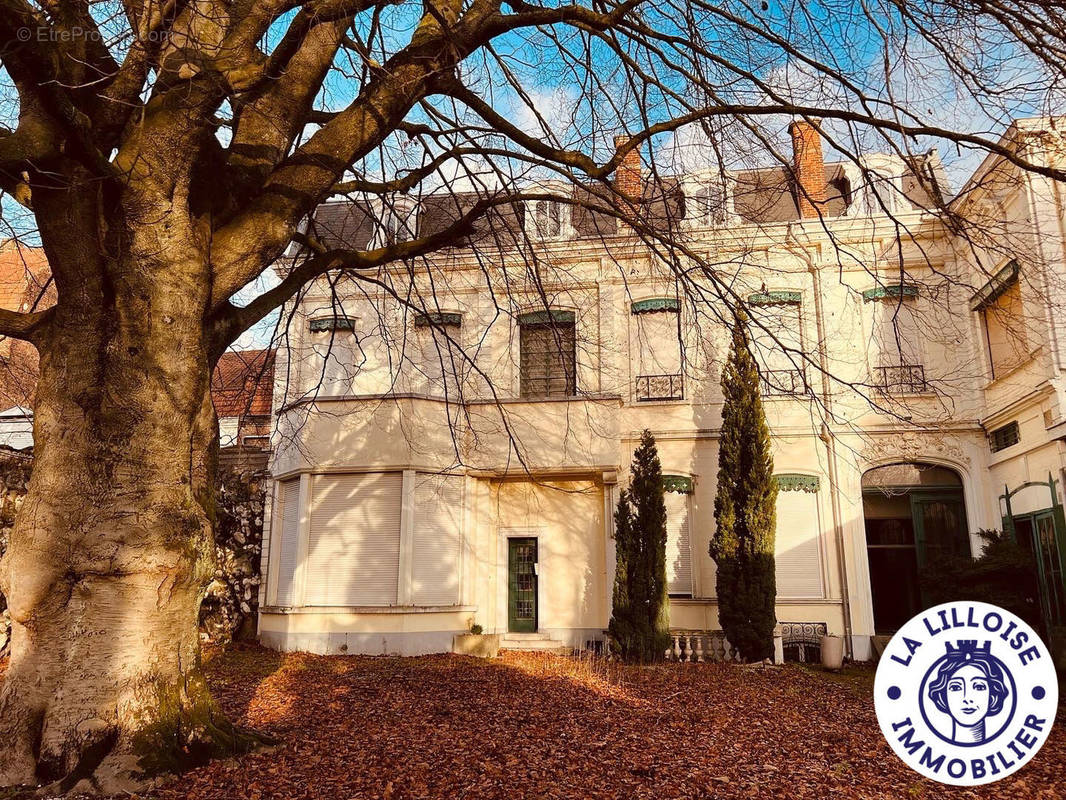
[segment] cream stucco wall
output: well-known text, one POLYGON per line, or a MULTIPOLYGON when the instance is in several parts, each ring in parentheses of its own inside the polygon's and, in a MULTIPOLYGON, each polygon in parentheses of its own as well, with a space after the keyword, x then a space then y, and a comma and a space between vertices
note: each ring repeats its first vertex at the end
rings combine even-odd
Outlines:
MULTIPOLYGON (((462 326, 447 333, 470 360, 437 387, 419 378, 419 334, 389 295, 343 279, 312 289, 295 310, 297 321, 335 312, 331 291, 341 298, 343 313, 360 321, 362 362, 327 392, 313 390, 323 367, 306 324, 293 325, 290 352, 278 356, 278 433, 272 470, 277 477, 324 471, 453 469, 467 474, 462 603, 460 609, 315 612, 266 608, 262 618, 263 639, 279 646, 304 646, 317 631, 332 648, 345 635, 364 650, 430 648, 474 620, 488 631, 506 630, 506 530, 536 530, 542 546, 541 627, 573 641, 607 626, 613 566, 610 512, 642 428, 654 431, 665 473, 692 476, 691 519, 694 597, 672 601, 671 625, 679 629, 716 629, 715 565, 709 557, 721 408, 719 381, 728 345, 728 311, 697 271, 686 297, 707 291, 705 302, 685 302, 680 316, 685 358, 684 401, 638 402, 634 394, 637 364, 632 302, 676 293, 673 270, 657 260, 637 238, 622 236, 608 242, 586 240, 542 245, 535 280, 524 259, 511 252, 476 258, 459 250, 439 256, 414 278, 415 289, 439 308, 463 313, 462 326), (544 306, 576 314, 578 397, 547 402, 519 399, 517 314, 544 306), (383 632, 411 636, 372 639, 383 632)), ((962 240, 931 214, 903 213, 895 219, 851 217, 695 232, 692 243, 740 299, 765 289, 799 292, 802 351, 796 363, 807 375, 809 394, 765 399, 777 472, 816 476, 822 597, 779 600, 780 621, 825 622, 832 633, 849 634, 854 656, 867 658, 874 629, 861 485, 863 472, 885 463, 919 461, 949 467, 961 476, 972 551, 979 552, 978 529, 1001 527, 1000 493, 1030 480, 1063 480, 1066 400, 1066 277, 1063 206, 1058 188, 1042 178, 1015 175, 992 164, 981 168, 997 176, 963 194, 961 202, 997 221, 996 241, 962 240), (880 360, 872 328, 878 306, 862 295, 876 286, 904 283, 919 287, 918 296, 907 301, 920 330, 916 347, 930 390, 901 396, 877 392, 870 384, 880 360), (1011 373, 992 380, 979 315, 971 310, 971 297, 1012 253, 1020 260, 1031 357, 1011 373), (1013 419, 1019 422, 1022 442, 1000 453, 990 453, 986 432, 1013 419)), ((1043 501, 1023 494, 1016 512, 1043 501)), ((1025 124, 1007 135, 1028 142, 1025 124)))

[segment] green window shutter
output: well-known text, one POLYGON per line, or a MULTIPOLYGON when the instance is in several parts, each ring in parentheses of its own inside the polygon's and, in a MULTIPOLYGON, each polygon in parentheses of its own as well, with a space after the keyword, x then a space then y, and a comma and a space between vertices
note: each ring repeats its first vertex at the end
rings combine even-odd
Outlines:
POLYGON ((818 476, 790 473, 783 473, 775 476, 779 491, 799 491, 811 493, 816 493, 820 487, 820 479, 818 476))
POLYGON ((680 312, 680 302, 678 298, 674 297, 662 297, 660 298, 651 298, 633 302, 631 305, 631 313, 636 314, 659 312, 680 312))
POLYGON ((557 324, 574 324, 576 320, 576 314, 572 311, 546 310, 519 314, 517 320, 520 325, 540 325, 556 323, 557 324))
POLYGON ((763 306, 770 305, 782 305, 801 304, 802 300, 802 295, 801 291, 783 290, 762 292, 749 295, 748 302, 751 305, 763 306))
POLYGON ((864 302, 877 300, 910 298, 917 297, 919 293, 917 286, 905 284, 889 284, 891 285, 878 286, 864 291, 863 296, 864 302))
POLYGON ((974 311, 980 310, 993 302, 1017 281, 1020 269, 1017 260, 1012 259, 976 293, 972 296, 970 308, 974 311))
POLYGON ((310 332, 339 331, 354 331, 354 320, 350 318, 342 316, 333 316, 315 319, 310 320, 310 332))
POLYGON ((417 314, 414 319, 414 323, 415 327, 436 327, 461 326, 462 321, 462 317, 461 313, 455 312, 428 312, 417 314))
POLYGON ((692 478, 687 476, 673 475, 662 475, 662 481, 664 492, 674 492, 682 494, 693 494, 694 483, 692 478))

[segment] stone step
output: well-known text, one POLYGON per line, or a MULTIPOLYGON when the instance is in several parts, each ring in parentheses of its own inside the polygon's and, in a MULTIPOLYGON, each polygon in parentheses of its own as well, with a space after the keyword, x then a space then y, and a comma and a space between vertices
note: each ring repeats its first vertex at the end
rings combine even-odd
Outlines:
POLYGON ((501 649, 527 651, 548 652, 560 654, 569 654, 571 649, 562 643, 551 638, 547 633, 507 633, 502 636, 500 643, 501 649))

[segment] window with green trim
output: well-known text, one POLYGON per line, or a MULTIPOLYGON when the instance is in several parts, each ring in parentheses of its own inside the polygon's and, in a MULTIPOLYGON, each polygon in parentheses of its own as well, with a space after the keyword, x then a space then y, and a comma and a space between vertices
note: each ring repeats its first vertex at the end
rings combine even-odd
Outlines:
POLYGON ((524 314, 519 317, 520 341, 520 397, 527 398, 569 397, 576 394, 576 328, 574 312, 545 311, 524 314))

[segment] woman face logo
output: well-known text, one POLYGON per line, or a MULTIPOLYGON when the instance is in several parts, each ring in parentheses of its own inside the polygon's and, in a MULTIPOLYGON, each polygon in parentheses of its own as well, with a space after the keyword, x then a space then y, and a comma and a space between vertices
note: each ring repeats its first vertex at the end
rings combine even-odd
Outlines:
POLYGON ((937 710, 951 718, 951 731, 937 731, 942 737, 956 744, 977 744, 992 738, 1000 731, 986 731, 986 719, 997 715, 1002 711, 1009 692, 1003 664, 986 649, 977 647, 973 644, 960 642, 960 647, 951 649, 930 669, 927 693, 937 710))
POLYGON ((983 671, 975 666, 967 665, 956 670, 949 679, 946 690, 946 698, 949 713, 957 725, 972 726, 983 721, 989 710, 989 686, 987 677, 983 671))

